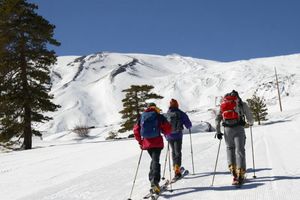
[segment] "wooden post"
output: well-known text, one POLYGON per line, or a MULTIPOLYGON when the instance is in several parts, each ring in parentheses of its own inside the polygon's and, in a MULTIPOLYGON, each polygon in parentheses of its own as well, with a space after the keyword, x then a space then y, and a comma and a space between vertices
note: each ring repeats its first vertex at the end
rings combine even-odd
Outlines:
POLYGON ((279 87, 278 79, 277 74, 276 67, 274 67, 275 72, 276 82, 278 94, 279 103, 280 107, 280 111, 282 112, 282 108, 281 99, 279 87))

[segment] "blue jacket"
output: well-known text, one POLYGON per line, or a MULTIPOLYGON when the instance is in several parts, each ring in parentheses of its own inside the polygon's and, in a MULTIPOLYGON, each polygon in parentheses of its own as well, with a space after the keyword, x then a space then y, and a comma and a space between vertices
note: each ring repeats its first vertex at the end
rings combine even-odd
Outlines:
MULTIPOLYGON (((182 123, 185 127, 186 129, 190 129, 192 126, 192 124, 187 114, 179 109, 178 108, 174 108, 170 107, 168 111, 169 112, 179 111, 180 113, 180 118, 182 123)), ((177 140, 182 139, 183 135, 183 132, 181 131, 177 132, 173 132, 170 134, 166 136, 166 138, 168 141, 173 140, 177 140)))

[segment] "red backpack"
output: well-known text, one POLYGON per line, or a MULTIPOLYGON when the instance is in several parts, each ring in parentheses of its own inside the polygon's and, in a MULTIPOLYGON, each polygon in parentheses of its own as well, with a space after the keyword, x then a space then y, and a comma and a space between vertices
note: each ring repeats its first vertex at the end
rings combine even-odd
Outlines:
POLYGON ((239 102, 238 102, 239 100, 237 96, 230 95, 226 95, 222 100, 220 107, 220 109, 222 116, 223 120, 238 120, 240 119, 239 112, 239 107, 238 109, 239 102))

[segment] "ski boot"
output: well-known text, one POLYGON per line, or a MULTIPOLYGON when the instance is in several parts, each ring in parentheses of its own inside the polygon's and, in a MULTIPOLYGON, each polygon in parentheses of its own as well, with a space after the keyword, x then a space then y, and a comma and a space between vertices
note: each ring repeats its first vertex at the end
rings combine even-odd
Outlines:
POLYGON ((246 170, 242 168, 238 168, 240 169, 237 169, 237 175, 238 183, 239 185, 243 184, 244 180, 245 180, 245 176, 246 170))
POLYGON ((232 185, 238 185, 238 178, 236 170, 236 165, 232 164, 230 166, 229 164, 229 169, 233 177, 232 185))
POLYGON ((173 179, 177 180, 181 178, 182 176, 181 169, 180 171, 180 166, 176 164, 175 163, 174 169, 175 175, 173 179))
POLYGON ((160 188, 159 184, 157 183, 153 183, 155 182, 151 183, 151 187, 150 192, 154 194, 160 194, 161 189, 160 188))

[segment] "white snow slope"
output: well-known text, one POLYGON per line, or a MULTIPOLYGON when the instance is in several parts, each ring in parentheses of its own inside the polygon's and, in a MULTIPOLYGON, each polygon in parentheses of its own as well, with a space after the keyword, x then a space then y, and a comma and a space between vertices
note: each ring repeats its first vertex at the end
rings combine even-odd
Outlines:
MULTIPOLYGON (((48 123, 36 126, 45 133, 44 141, 34 140, 34 149, 0 154, 0 200, 19 200, 113 200, 129 198, 138 161, 141 151, 134 139, 113 141, 105 141, 108 132, 119 128, 121 117, 118 112, 122 107, 121 99, 125 96, 121 91, 133 84, 151 84, 156 88, 153 90, 166 98, 155 101, 165 112, 170 98, 178 98, 181 109, 187 112, 194 125, 192 132, 195 173, 172 185, 173 192, 164 192, 160 199, 198 200, 233 199, 251 200, 266 199, 300 199, 300 162, 299 158, 300 148, 298 144, 300 140, 299 124, 300 120, 300 54, 223 63, 186 57, 177 55, 161 56, 137 54, 100 53, 82 57, 60 57, 57 64, 52 69, 53 87, 51 93, 55 95, 55 102, 62 106, 58 112, 49 114, 55 118, 48 123), (256 179, 252 178, 253 172, 250 130, 246 128, 247 142, 246 146, 247 160, 247 181, 243 187, 238 189, 230 185, 231 177, 227 169, 224 140, 222 140, 214 186, 211 186, 213 172, 217 154, 219 140, 214 139, 214 132, 203 132, 201 121, 214 122, 215 98, 235 88, 244 100, 252 96, 255 91, 261 96, 265 97, 269 111, 268 120, 260 126, 253 126, 253 139, 256 179), (79 124, 97 127, 91 130, 90 137, 82 139, 69 130, 79 124), (274 67, 277 68, 283 111, 279 112, 274 72, 274 67)), ((131 199, 141 199, 149 190, 148 174, 150 159, 147 151, 143 153, 131 199)), ((188 134, 183 137, 183 165, 192 172, 190 140, 188 134)), ((165 148, 161 155, 162 172, 166 152, 165 148)), ((166 178, 170 176, 167 167, 166 178)))

